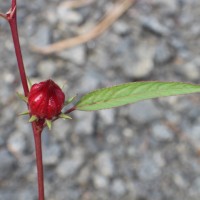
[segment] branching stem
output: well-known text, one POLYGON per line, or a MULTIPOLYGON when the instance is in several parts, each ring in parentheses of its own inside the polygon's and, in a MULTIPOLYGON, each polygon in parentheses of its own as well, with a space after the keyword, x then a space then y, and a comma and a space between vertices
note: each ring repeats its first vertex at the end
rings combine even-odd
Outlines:
POLYGON ((17 13, 16 0, 13 0, 12 2, 11 9, 6 13, 7 19, 9 23, 11 30, 13 41, 15 49, 16 57, 17 57, 18 67, 22 84, 24 91, 25 96, 28 96, 29 90, 27 81, 26 74, 23 61, 19 39, 17 25, 17 13))
MULTIPOLYGON (((19 39, 18 33, 17 22, 17 7, 16 0, 12 0, 11 7, 9 11, 5 14, 0 13, 0 17, 2 17, 6 19, 9 23, 12 35, 15 50, 18 66, 19 71, 22 84, 24 92, 24 95, 27 97, 29 93, 28 83, 23 61, 19 39)), ((40 122, 33 122, 32 125, 33 132, 35 144, 36 158, 37 167, 38 179, 38 200, 44 200, 44 183, 43 170, 42 151, 41 136, 44 122, 42 121, 38 121, 40 122)))

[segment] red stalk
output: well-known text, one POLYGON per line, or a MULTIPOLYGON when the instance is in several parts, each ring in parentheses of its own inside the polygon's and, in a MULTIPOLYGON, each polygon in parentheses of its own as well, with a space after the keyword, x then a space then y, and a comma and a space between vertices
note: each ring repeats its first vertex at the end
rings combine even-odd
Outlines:
MULTIPOLYGON (((17 10, 16 0, 12 0, 11 6, 10 10, 5 14, 7 15, 1 14, 0 16, 6 18, 9 23, 12 35, 15 50, 20 76, 25 96, 28 96, 29 90, 23 60, 19 39, 17 25, 17 13, 16 8, 17 10)), ((36 158, 37 165, 38 183, 38 200, 44 200, 44 185, 43 170, 42 151, 41 136, 44 122, 42 121, 38 121, 40 122, 34 122, 32 123, 32 127, 33 131, 35 144, 36 158)))
POLYGON ((43 179, 44 180, 43 170, 42 153, 42 148, 41 137, 42 129, 38 129, 36 125, 34 125, 35 123, 32 124, 34 135, 35 148, 36 154, 37 171, 38 183, 38 197, 39 199, 37 200, 43 200, 45 199, 44 194, 44 183, 43 179))
POLYGON ((21 50, 18 33, 17 24, 17 13, 16 8, 17 10, 16 4, 16 0, 13 0, 12 3, 11 8, 7 13, 6 15, 11 29, 12 36, 15 49, 16 57, 17 57, 18 67, 20 74, 20 76, 22 84, 24 91, 25 96, 27 96, 29 92, 29 90, 26 76, 26 72, 25 72, 23 60, 21 50))

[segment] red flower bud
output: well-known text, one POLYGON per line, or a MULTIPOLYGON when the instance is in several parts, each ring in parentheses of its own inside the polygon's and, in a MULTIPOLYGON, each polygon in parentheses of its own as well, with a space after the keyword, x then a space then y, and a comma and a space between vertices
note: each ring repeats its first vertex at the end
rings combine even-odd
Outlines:
POLYGON ((35 84, 31 87, 30 92, 28 96, 28 102, 30 113, 33 117, 34 114, 37 118, 42 119, 46 119, 50 120, 54 117, 60 114, 64 104, 65 99, 65 95, 61 89, 55 82, 51 80, 46 81, 35 84))

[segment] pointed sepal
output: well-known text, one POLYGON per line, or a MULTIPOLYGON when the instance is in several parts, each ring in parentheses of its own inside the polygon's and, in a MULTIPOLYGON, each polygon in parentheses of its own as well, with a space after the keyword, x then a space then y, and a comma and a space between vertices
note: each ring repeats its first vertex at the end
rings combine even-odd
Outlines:
POLYGON ((49 129, 50 131, 52 127, 52 121, 47 119, 45 121, 47 126, 49 129))
POLYGON ((27 103, 28 102, 28 98, 24 96, 24 95, 17 92, 17 94, 18 98, 27 103))
POLYGON ((76 99, 77 95, 74 96, 66 100, 64 104, 65 106, 72 102, 76 99))
POLYGON ((38 118, 34 115, 33 114, 29 120, 30 124, 31 123, 38 120, 38 118))
POLYGON ((59 118, 68 119, 72 119, 70 116, 63 113, 62 112, 59 116, 59 118))
POLYGON ((27 110, 28 111, 24 111, 24 112, 17 114, 20 116, 27 115, 31 113, 27 110))
POLYGON ((30 89, 32 87, 32 83, 30 79, 30 78, 27 77, 27 79, 29 87, 30 89))

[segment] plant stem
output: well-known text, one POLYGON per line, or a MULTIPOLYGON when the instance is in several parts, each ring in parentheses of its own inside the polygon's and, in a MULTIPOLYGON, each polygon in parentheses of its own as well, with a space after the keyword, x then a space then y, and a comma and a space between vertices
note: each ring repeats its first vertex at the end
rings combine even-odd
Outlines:
POLYGON ((17 57, 18 67, 22 84, 24 91, 25 96, 28 96, 29 90, 27 81, 26 74, 23 61, 19 39, 17 25, 17 17, 16 4, 16 0, 13 0, 12 3, 11 8, 8 12, 7 15, 7 19, 9 23, 12 35, 14 45, 15 49, 16 57, 17 57))
POLYGON ((38 182, 38 200, 44 200, 44 183, 43 166, 42 155, 42 151, 41 136, 42 130, 37 129, 36 123, 32 125, 34 132, 34 138, 35 144, 36 156, 37 170, 38 174, 37 172, 38 182))
POLYGON ((76 110, 76 107, 74 105, 73 107, 66 111, 65 114, 68 114, 76 110))
MULTIPOLYGON (((1 17, 6 17, 6 18, 9 23, 12 35, 15 50, 18 66, 19 71, 22 84, 24 92, 24 94, 27 98, 29 91, 28 84, 22 56, 17 27, 17 9, 16 0, 12 0, 11 6, 10 10, 6 13, 6 15, 1 14, 1 17)), ((35 146, 36 156, 38 183, 38 200, 44 200, 44 183, 43 170, 42 151, 41 136, 44 122, 43 121, 39 121, 37 122, 33 122, 32 125, 33 132, 34 136, 35 146)))

